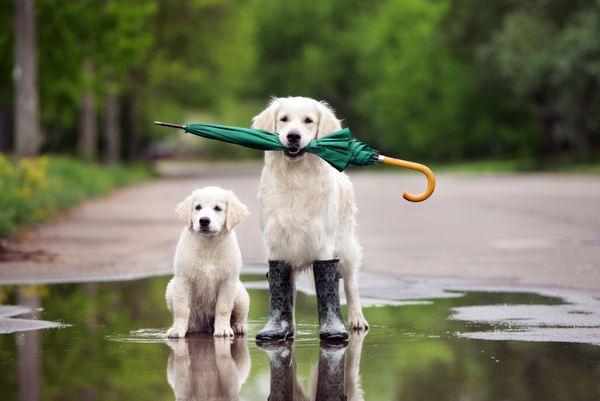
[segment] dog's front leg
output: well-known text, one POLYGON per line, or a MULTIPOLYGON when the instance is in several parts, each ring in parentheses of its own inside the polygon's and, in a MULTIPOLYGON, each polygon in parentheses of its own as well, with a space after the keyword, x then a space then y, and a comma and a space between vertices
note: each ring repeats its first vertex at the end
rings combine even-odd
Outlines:
POLYGON ((167 334, 168 338, 173 338, 184 337, 188 330, 190 311, 190 289, 186 280, 180 277, 174 277, 169 285, 167 295, 170 299, 170 304, 172 307, 173 319, 173 323, 172 327, 168 329, 167 334))
POLYGON ((363 341, 367 333, 365 330, 353 330, 350 334, 349 344, 347 358, 345 364, 345 392, 348 401, 364 401, 364 394, 361 386, 360 377, 360 362, 362 351, 363 341))
POLYGON ((186 340, 170 340, 166 343, 172 350, 168 360, 167 371, 167 379, 174 392, 176 400, 184 400, 189 399, 193 390, 192 380, 193 378, 191 362, 188 348, 188 344, 186 340))
POLYGON ((231 354, 231 340, 226 338, 214 338, 215 361, 219 378, 220 389, 222 392, 220 398, 231 400, 237 399, 239 393, 240 387, 238 371, 234 360, 231 354))
POLYGON ((234 332, 231 326, 231 317, 235 296, 235 281, 231 280, 225 280, 220 286, 218 290, 217 301, 215 309, 215 313, 214 336, 234 336, 234 332))
POLYGON ((352 330, 368 330, 368 324, 363 315, 361 306, 357 279, 355 271, 352 269, 348 269, 342 273, 344 284, 344 290, 346 297, 348 308, 348 315, 349 325, 352 330))

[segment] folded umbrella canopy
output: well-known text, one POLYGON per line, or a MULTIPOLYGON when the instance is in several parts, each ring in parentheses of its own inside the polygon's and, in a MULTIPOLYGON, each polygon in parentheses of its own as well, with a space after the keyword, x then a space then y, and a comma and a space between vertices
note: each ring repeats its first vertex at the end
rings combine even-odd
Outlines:
MULTIPOLYGON (((360 166, 378 163, 387 164, 419 171, 427 176, 428 184, 426 191, 419 195, 414 195, 404 191, 403 198, 413 202, 419 202, 425 200, 432 194, 435 187, 435 177, 429 168, 421 164, 410 162, 381 155, 366 144, 353 138, 349 129, 345 128, 312 141, 302 150, 319 156, 339 171, 345 170, 350 164, 360 166)), ((211 139, 214 139, 255 149, 268 151, 272 150, 285 151, 290 149, 279 142, 278 134, 262 130, 221 125, 201 124, 191 124, 185 125, 166 123, 156 121, 157 125, 183 129, 185 132, 211 139)))

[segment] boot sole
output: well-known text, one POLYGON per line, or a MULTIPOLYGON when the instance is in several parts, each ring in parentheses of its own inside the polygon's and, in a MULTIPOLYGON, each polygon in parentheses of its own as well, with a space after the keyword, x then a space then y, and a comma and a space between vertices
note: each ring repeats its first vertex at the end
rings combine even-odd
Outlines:
POLYGON ((320 337, 321 341, 328 342, 342 342, 347 341, 349 336, 348 333, 336 333, 334 334, 320 334, 320 337))
POLYGON ((272 336, 270 335, 258 335, 255 337, 257 341, 285 341, 290 340, 294 338, 294 333, 287 333, 283 336, 277 335, 272 336))

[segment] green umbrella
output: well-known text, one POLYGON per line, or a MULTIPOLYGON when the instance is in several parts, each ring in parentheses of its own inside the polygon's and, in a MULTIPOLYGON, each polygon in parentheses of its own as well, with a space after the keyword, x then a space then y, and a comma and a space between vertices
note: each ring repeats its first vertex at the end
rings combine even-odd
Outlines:
MULTIPOLYGON (((320 157, 339 171, 345 170, 350 164, 360 166, 378 163, 388 164, 420 171, 428 177, 428 189, 422 194, 417 196, 404 192, 404 198, 413 202, 417 202, 427 199, 433 191, 435 186, 435 178, 429 168, 420 164, 383 156, 366 144, 353 138, 349 129, 345 128, 327 135, 321 138, 312 140, 303 150, 316 155, 320 157)), ((287 147, 280 143, 279 136, 275 133, 257 129, 244 128, 221 125, 201 124, 192 124, 184 125, 158 122, 154 124, 182 129, 189 133, 207 138, 240 145, 247 147, 266 151, 271 150, 286 151, 287 147)))

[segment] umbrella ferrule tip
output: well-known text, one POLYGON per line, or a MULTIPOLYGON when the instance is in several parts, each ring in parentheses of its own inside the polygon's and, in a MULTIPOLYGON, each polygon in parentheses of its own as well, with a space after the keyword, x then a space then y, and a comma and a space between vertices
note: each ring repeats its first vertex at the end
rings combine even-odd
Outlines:
POLYGON ((185 125, 179 124, 167 123, 159 121, 154 121, 154 124, 167 127, 184 129, 187 127, 185 125))

